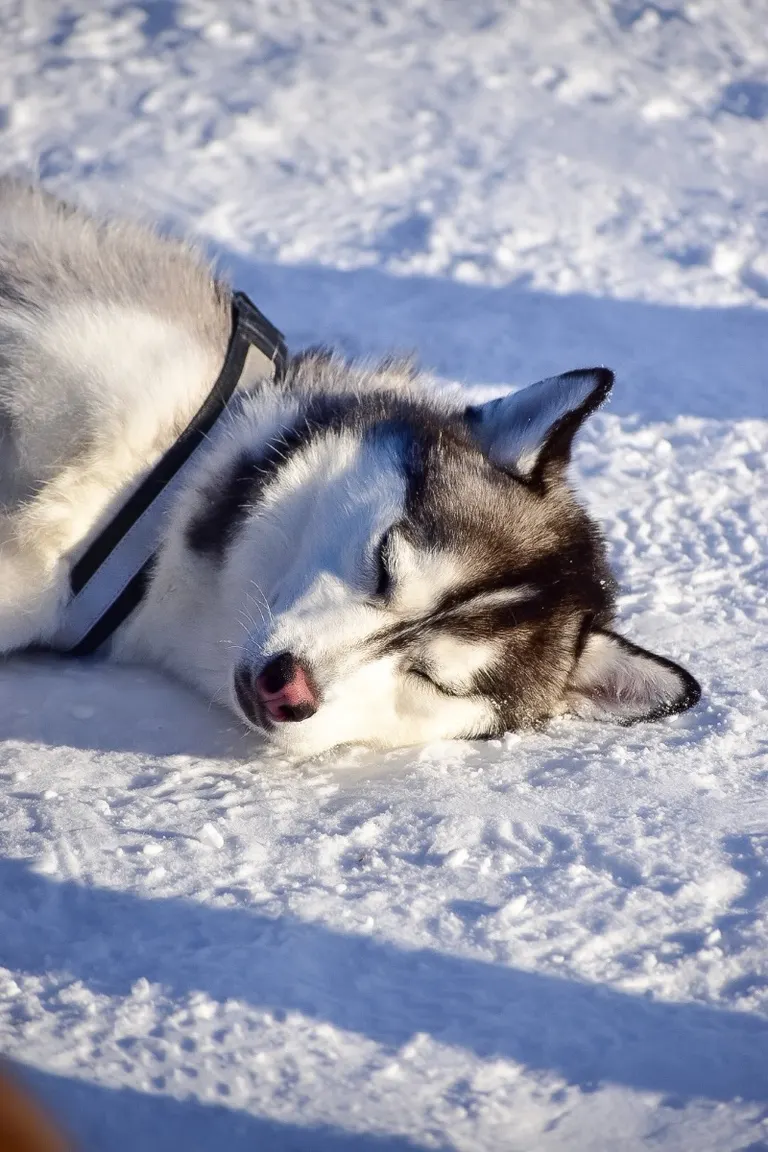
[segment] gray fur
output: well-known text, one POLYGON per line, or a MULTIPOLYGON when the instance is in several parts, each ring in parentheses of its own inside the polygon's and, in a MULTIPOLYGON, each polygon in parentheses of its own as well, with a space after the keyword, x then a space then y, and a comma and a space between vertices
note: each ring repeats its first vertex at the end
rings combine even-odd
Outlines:
MULTIPOLYGON (((100 413, 94 411, 79 372, 29 336, 29 328, 44 329, 64 307, 91 302, 129 308, 166 320, 188 333, 189 340, 210 348, 213 356, 221 358, 227 342, 230 319, 230 295, 187 244, 158 237, 146 228, 130 222, 100 221, 42 191, 4 178, 0 182, 0 415, 4 447, 0 457, 0 492, 6 504, 28 499, 60 470, 72 464, 98 440, 100 413)), ((113 402, 121 381, 110 379, 113 402)), ((128 391, 132 378, 127 371, 124 385, 128 391)), ((119 397, 128 406, 132 401, 130 394, 119 397)))

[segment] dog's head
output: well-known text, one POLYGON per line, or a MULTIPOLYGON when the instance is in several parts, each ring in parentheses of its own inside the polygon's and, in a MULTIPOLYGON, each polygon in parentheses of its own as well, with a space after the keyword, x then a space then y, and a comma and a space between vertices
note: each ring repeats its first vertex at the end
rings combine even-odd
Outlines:
POLYGON ((612 374, 603 368, 569 373, 479 407, 451 410, 388 387, 391 365, 364 388, 338 387, 345 370, 338 360, 318 355, 297 360, 291 375, 296 417, 255 454, 244 450, 225 483, 208 492, 205 508, 192 519, 187 534, 190 545, 219 564, 218 594, 246 631, 232 634, 231 699, 236 711, 287 751, 308 755, 350 741, 392 747, 437 739, 493 736, 563 712, 627 723, 680 711, 698 700, 699 686, 682 667, 627 642, 611 630, 615 593, 600 532, 567 487, 566 471, 575 432, 611 390, 612 374))

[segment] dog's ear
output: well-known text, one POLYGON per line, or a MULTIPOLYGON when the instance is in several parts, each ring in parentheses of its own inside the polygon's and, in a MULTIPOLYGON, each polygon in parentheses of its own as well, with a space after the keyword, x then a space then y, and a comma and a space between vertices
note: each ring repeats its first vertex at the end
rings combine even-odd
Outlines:
POLYGON ((686 710, 700 699, 701 689, 696 680, 679 665, 639 647, 610 631, 594 630, 588 634, 566 693, 566 701, 569 711, 583 718, 605 720, 626 724, 642 720, 651 720, 686 710))
POLYGON ((607 397, 613 385, 614 374, 604 367, 573 371, 540 381, 515 393, 466 410, 466 418, 483 451, 494 463, 513 472, 537 488, 544 489, 563 475, 568 463, 574 436, 581 424, 607 397))

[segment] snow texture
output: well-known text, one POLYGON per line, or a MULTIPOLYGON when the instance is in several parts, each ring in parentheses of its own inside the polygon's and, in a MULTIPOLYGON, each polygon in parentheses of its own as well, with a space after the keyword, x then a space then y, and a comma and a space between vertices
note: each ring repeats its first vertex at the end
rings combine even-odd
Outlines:
POLYGON ((582 435, 573 476, 605 525, 622 587, 621 618, 630 637, 687 664, 705 685, 702 704, 681 718, 625 729, 570 720, 489 744, 435 746, 384 756, 350 752, 299 766, 268 758, 226 713, 150 672, 17 658, 0 667, 0 1044, 89 1152, 460 1149, 464 1152, 765 1152, 768 1148, 768 506, 768 44, 764 0, 454 0, 103 0, 0 0, 0 167, 38 173, 50 187, 94 207, 157 219, 200 238, 297 346, 320 339, 355 353, 414 347, 424 363, 474 402, 558 371, 604 362, 618 373, 614 399, 582 435))

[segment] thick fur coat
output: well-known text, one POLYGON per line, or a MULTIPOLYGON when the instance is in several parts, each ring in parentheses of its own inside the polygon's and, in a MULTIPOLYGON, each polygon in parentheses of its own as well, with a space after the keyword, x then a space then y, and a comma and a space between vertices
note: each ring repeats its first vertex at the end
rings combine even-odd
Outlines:
MULTIPOLYGON (((571 372, 475 409, 438 397, 414 366, 393 360, 373 366, 348 363, 328 351, 295 356, 282 383, 245 377, 166 521, 146 597, 112 639, 107 654, 113 660, 158 664, 225 704, 286 752, 307 755, 349 741, 391 746, 442 738, 490 736, 565 712, 626 723, 677 712, 698 700, 698 684, 677 664, 638 648, 613 632, 614 590, 601 534, 568 486, 566 471, 574 434, 610 390, 613 375, 604 368, 571 372)), ((36 189, 5 181, 0 184, 0 652, 51 643, 67 600, 71 567, 197 411, 221 369, 231 328, 231 293, 193 249, 135 224, 96 220, 36 189)))

